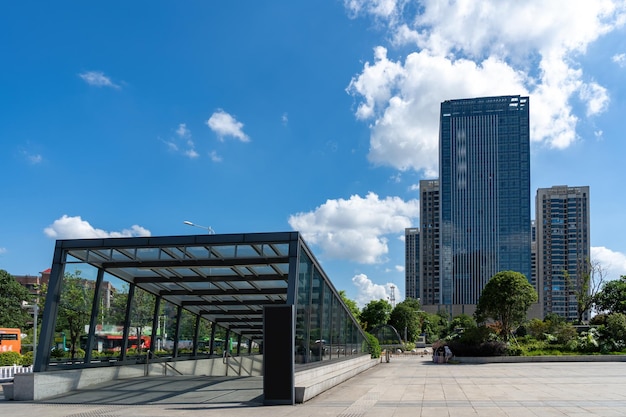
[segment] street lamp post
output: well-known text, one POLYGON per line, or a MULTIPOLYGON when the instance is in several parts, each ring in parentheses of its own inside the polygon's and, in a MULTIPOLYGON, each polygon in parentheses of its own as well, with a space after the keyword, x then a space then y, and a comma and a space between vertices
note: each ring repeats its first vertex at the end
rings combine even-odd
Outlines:
POLYGON ((33 364, 36 358, 37 346, 37 333, 38 319, 39 307, 37 303, 33 304, 29 304, 24 302, 22 305, 23 308, 28 309, 33 315, 33 364))
POLYGON ((204 226, 198 225, 192 222, 185 220, 183 223, 190 226, 201 228, 207 230, 207 233, 210 234, 215 234, 215 231, 209 226, 204 226))

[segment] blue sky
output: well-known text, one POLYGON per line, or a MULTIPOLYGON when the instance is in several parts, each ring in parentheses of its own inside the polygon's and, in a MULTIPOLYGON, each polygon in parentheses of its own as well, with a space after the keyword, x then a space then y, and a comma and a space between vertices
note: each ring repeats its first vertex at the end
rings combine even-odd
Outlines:
POLYGON ((0 151, 2 204, 0 214, 0 267, 15 275, 35 275, 51 266, 55 238, 196 234, 204 231, 182 224, 186 219, 220 233, 300 230, 335 285, 361 304, 387 296, 393 284, 397 302, 404 298, 404 228, 419 225, 418 180, 437 177, 438 105, 446 99, 509 94, 530 95, 532 202, 539 187, 590 185, 591 193, 592 255, 612 279, 626 273, 626 229, 622 170, 626 105, 626 3, 622 1, 472 1, 330 0, 306 3, 280 0, 269 2, 157 2, 53 3, 40 1, 4 3, 0 17, 0 151))

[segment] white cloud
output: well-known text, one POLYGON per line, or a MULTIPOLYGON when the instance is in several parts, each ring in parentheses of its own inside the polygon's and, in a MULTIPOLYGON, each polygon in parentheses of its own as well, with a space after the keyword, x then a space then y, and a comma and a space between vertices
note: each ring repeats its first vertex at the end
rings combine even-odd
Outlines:
POLYGON ((396 21, 399 10, 399 5, 405 1, 391 0, 344 0, 344 4, 352 16, 353 17, 364 14, 371 14, 378 18, 396 21))
POLYGON ((187 149, 184 153, 186 156, 192 159, 198 158, 199 156, 199 155, 194 149, 190 148, 191 149, 187 149))
POLYGON ((209 156, 212 161, 215 162, 220 162, 222 161, 222 157, 218 155, 216 151, 214 150, 210 152, 209 151, 209 156))
POLYGON ((87 84, 98 87, 109 87, 117 89, 121 88, 120 86, 112 82, 111 79, 102 72, 98 71, 90 71, 79 74, 79 77, 83 79, 87 84))
POLYGON ((609 97, 606 89, 595 82, 591 82, 582 86, 579 93, 580 98, 587 104, 587 116, 590 116, 601 113, 607 109, 609 102, 609 97))
POLYGON ((605 247, 591 247, 591 258, 592 262, 598 262, 606 273, 607 274, 606 279, 617 279, 622 275, 626 275, 626 254, 614 251, 605 247))
POLYGON ((186 138, 191 137, 191 133, 189 129, 187 128, 185 123, 180 123, 176 131, 176 134, 181 138, 186 138))
POLYGON ((288 115, 287 113, 283 113, 283 115, 281 117, 282 124, 286 126, 288 123, 288 115))
POLYGON ((22 151, 22 154, 27 161, 31 164, 35 165, 40 163, 44 160, 41 154, 31 153, 27 151, 22 151))
POLYGON ((243 131, 244 124, 236 120, 233 116, 222 110, 219 109, 211 115, 206 124, 219 136, 220 140, 224 140, 224 137, 231 136, 243 142, 249 142, 250 139, 243 131))
POLYGON ((439 108, 441 102, 448 99, 511 94, 530 95, 531 140, 556 148, 566 148, 577 139, 576 126, 580 116, 575 114, 571 104, 574 98, 582 100, 586 107, 586 116, 592 116, 606 110, 609 100, 606 89, 592 80, 587 80, 577 60, 585 53, 588 45, 603 35, 623 26, 626 19, 626 5, 622 2, 605 0, 594 2, 582 0, 552 1, 532 0, 521 2, 512 0, 458 1, 424 0, 417 8, 404 1, 345 0, 347 11, 353 15, 369 15, 378 20, 386 19, 393 45, 415 48, 403 61, 388 59, 386 48, 379 46, 374 49, 374 62, 365 64, 362 71, 353 78, 347 91, 359 100, 355 116, 363 120, 371 120, 370 161, 378 165, 389 165, 400 170, 421 170, 428 176, 437 173, 438 156, 437 152, 439 108))
MULTIPOLYGON (((390 289, 393 283, 387 283, 383 285, 379 284, 376 284, 369 279, 367 275, 363 274, 357 274, 351 279, 357 290, 356 302, 360 309, 362 308, 371 301, 383 299, 388 300, 391 293, 390 289)), ((396 295, 397 297, 397 290, 396 295)))
POLYGON ((617 64, 622 68, 626 67, 626 53, 619 53, 621 54, 616 54, 612 57, 612 61, 617 64))
POLYGON ((169 140, 163 140, 170 150, 174 152, 179 152, 191 159, 199 158, 199 153, 195 150, 195 144, 192 138, 191 131, 187 127, 185 123, 180 123, 175 131, 175 136, 169 140))
POLYGON ((0 247, 0 254, 3 254, 7 252, 7 249, 3 247, 0 247))
POLYGON ((125 229, 119 232, 108 232, 104 230, 95 228, 88 222, 84 220, 79 216, 75 216, 71 217, 64 214, 62 217, 56 220, 49 226, 44 229, 44 232, 48 237, 56 239, 73 239, 96 238, 123 237, 133 237, 150 236, 151 232, 143 227, 136 225, 131 226, 129 229, 125 229))
POLYGON ((318 245, 322 250, 323 255, 329 258, 352 260, 361 263, 370 264, 382 262, 388 251, 388 234, 403 233, 406 227, 411 227, 413 219, 418 216, 419 204, 417 200, 405 201, 398 197, 388 197, 382 200, 374 193, 370 192, 364 199, 356 194, 347 199, 328 200, 313 211, 305 213, 300 213, 290 216, 289 223, 293 229, 301 232, 308 243, 318 245))

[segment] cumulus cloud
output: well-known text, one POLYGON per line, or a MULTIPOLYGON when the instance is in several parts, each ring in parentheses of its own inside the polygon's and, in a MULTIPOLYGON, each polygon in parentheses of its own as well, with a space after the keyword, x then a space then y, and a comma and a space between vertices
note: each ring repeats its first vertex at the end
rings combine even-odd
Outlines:
POLYGON ((618 65, 623 68, 626 67, 626 53, 619 53, 621 54, 616 54, 612 57, 612 61, 618 65))
POLYGON ((395 22, 397 18, 397 14, 399 13, 399 0, 344 0, 344 5, 353 17, 365 14, 369 14, 381 19, 391 20, 395 22))
POLYGON ((365 198, 358 195, 351 196, 348 200, 344 199, 328 200, 311 212, 298 213, 289 217, 288 222, 293 229, 300 231, 308 243, 317 245, 321 248, 323 255, 329 258, 350 260, 361 263, 370 264, 383 262, 388 251, 388 234, 404 233, 405 227, 411 227, 413 219, 417 218, 419 211, 419 204, 417 200, 405 201, 398 197, 388 197, 382 200, 375 193, 369 192, 365 198))
POLYGON ((182 154, 192 159, 198 158, 199 156, 198 152, 195 149, 195 144, 192 138, 191 131, 187 127, 185 123, 180 123, 175 131, 175 135, 168 140, 164 140, 164 142, 168 147, 171 151, 182 154))
POLYGON ((87 71, 89 72, 80 73, 79 77, 84 80, 87 84, 98 87, 108 87, 116 89, 120 89, 121 87, 113 82, 111 79, 102 72, 98 71, 87 71))
POLYGON ((220 109, 219 109, 211 115, 207 122, 207 124, 218 136, 222 141, 225 137, 231 136, 243 142, 249 142, 250 138, 243 131, 244 124, 238 121, 230 114, 220 109))
POLYGON ((220 162, 222 161, 222 157, 214 150, 210 152, 209 151, 209 156, 212 161, 215 162, 220 162))
MULTIPOLYGON (((364 274, 357 274, 351 279, 357 290, 356 301, 360 309, 362 308, 371 301, 379 300, 382 299, 389 300, 391 292, 391 287, 396 285, 392 283, 387 283, 383 285, 375 283, 364 274)), ((395 291, 395 296, 398 297, 397 287, 395 291)))
POLYGON ((521 2, 510 0, 487 0, 478 2, 427 0, 421 2, 420 7, 410 7, 407 1, 347 0, 343 2, 351 16, 371 16, 378 20, 386 20, 393 46, 414 48, 404 59, 388 59, 387 47, 379 46, 374 49, 374 56, 351 81, 346 90, 357 99, 356 118, 370 122, 371 130, 369 159, 374 164, 391 166, 401 170, 411 169, 424 172, 428 177, 436 173, 438 161, 437 147, 438 137, 439 104, 446 99, 515 94, 530 95, 531 140, 556 148, 567 148, 577 139, 576 128, 580 116, 574 113, 572 102, 578 98, 585 104, 587 118, 607 109, 609 99, 606 89, 592 80, 587 79, 578 61, 589 45, 601 36, 623 26, 626 19, 626 5, 616 1, 589 2, 582 0, 544 2, 540 0, 521 2))
POLYGON ((176 130, 176 134, 181 138, 187 138, 191 137, 191 133, 187 127, 185 123, 181 123, 176 130))
POLYGON ((55 239, 73 239, 96 238, 123 237, 135 237, 150 236, 151 232, 143 227, 136 225, 131 226, 129 229, 125 229, 121 231, 107 231, 93 227, 90 223, 84 220, 79 216, 70 216, 64 215, 56 220, 49 226, 44 229, 44 233, 49 237, 55 239))
POLYGON ((22 154, 25 159, 31 164, 36 165, 42 162, 44 157, 40 154, 36 153, 32 153, 28 151, 22 151, 22 154))
POLYGON ((622 275, 626 275, 626 254, 614 251, 605 247, 591 247, 591 256, 592 262, 598 262, 606 274, 606 279, 617 279, 622 275))

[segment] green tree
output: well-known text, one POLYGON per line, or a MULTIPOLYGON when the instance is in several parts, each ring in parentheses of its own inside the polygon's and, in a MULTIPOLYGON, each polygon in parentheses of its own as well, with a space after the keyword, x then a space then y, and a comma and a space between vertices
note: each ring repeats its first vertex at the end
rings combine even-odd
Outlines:
POLYGON ((383 299, 379 300, 374 300, 369 302, 363 309, 360 314, 360 319, 363 326, 366 331, 370 331, 377 327, 388 323, 392 308, 390 303, 383 299))
POLYGON ((145 328, 152 325, 152 320, 154 312, 155 303, 156 301, 154 296, 141 288, 136 288, 133 297, 131 304, 131 327, 135 327, 135 333, 137 337, 137 349, 140 353, 142 349, 140 339, 144 332, 145 328))
POLYGON ((400 303, 398 305, 402 304, 407 306, 413 309, 417 312, 421 311, 421 305, 419 300, 414 298, 407 298, 400 303))
POLYGON ((479 298, 475 315, 477 322, 484 322, 488 317, 500 323, 501 329, 501 336, 506 342, 514 327, 522 323, 526 318, 526 312, 531 305, 537 301, 538 297, 536 292, 524 275, 518 272, 510 271, 501 271, 493 276, 486 284, 479 298))
POLYGON ((17 282, 13 276, 4 270, 0 270, 0 327, 13 328, 18 328, 22 329, 26 327, 27 323, 32 320, 30 314, 22 306, 22 301, 28 301, 32 298, 27 289, 17 282))
POLYGON ((69 334, 70 352, 71 359, 75 358, 79 345, 80 337, 84 332, 85 327, 89 322, 94 294, 93 289, 89 282, 81 277, 81 271, 77 271, 73 273, 65 273, 63 280, 57 318, 57 331, 67 330, 69 334))
POLYGON ((110 307, 108 310, 106 318, 109 324, 112 324, 118 326, 123 326, 125 318, 128 296, 128 285, 124 284, 120 290, 115 289, 111 298, 110 307))
POLYGON ((421 333, 425 334, 427 343, 433 343, 445 336, 448 323, 446 312, 442 312, 435 314, 420 311, 418 315, 421 327, 421 333))
POLYGON ((606 276, 606 272, 600 263, 591 261, 579 264, 577 275, 575 280, 572 279, 567 271, 563 271, 569 293, 575 296, 577 305, 577 323, 582 324, 584 315, 594 306, 606 276))
POLYGON ((357 320, 358 322, 360 314, 360 311, 357 304, 354 300, 348 298, 346 294, 345 290, 341 290, 340 289, 339 294, 342 300, 346 305, 349 309, 352 314, 357 320))
POLYGON ((450 322, 448 331, 451 335, 461 329, 464 330, 470 328, 476 327, 476 323, 473 317, 466 314, 461 314, 454 317, 450 322))
POLYGON ((614 342, 618 347, 623 348, 626 344, 626 314, 620 313, 612 313, 607 318, 606 325, 605 329, 608 336, 612 338, 614 342))
POLYGON ((603 311, 607 311, 611 313, 622 313, 626 314, 626 275, 622 275, 618 280, 613 280, 605 282, 597 298, 596 305, 599 310, 603 311))
POLYGON ((402 337, 407 336, 405 342, 412 342, 416 341, 421 329, 418 313, 419 309, 415 309, 411 302, 406 303, 401 302, 393 309, 390 315, 389 322, 399 333, 402 337))
POLYGON ((534 338, 538 340, 543 340, 547 337, 545 336, 549 331, 549 324, 543 320, 536 318, 534 318, 527 323, 526 327, 529 334, 534 338))

